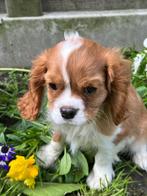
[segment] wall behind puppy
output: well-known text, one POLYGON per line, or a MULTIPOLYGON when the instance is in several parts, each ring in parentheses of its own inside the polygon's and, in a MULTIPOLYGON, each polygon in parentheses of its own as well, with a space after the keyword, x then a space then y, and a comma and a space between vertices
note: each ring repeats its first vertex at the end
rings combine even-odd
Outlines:
POLYGON ((95 10, 107 10, 126 9, 143 9, 146 7, 147 9, 147 1, 145 0, 42 0, 43 8, 43 10, 47 12, 50 11, 65 11, 84 10, 88 10, 86 11, 95 10))
MULTIPOLYGON (((113 47, 127 47, 136 46, 137 49, 142 48, 142 42, 147 36, 147 1, 143 0, 137 1, 130 0, 130 5, 126 0, 122 1, 106 0, 94 0, 90 1, 76 0, 75 1, 69 0, 43 0, 43 10, 48 12, 44 12, 43 16, 31 17, 21 17, 11 18, 7 17, 7 14, 0 14, 0 67, 23 67, 30 66, 33 58, 43 50, 50 47, 56 43, 62 40, 64 31, 70 29, 78 31, 81 35, 95 40, 106 46, 113 47), (61 10, 65 9, 74 10, 82 10, 80 11, 66 11, 58 12, 54 8, 61 10), (93 11, 94 7, 98 11, 93 11), (48 10, 50 9, 55 11, 53 12, 48 10), (144 7, 144 9, 135 9, 140 8, 144 7), (125 9, 127 8, 133 8, 131 9, 125 9), (110 9, 108 10, 102 10, 104 9, 110 9), (86 11, 88 9, 91 11, 86 11)), ((0 0, 0 8, 1 12, 4 12, 4 0, 0 0)))
POLYGON ((0 0, 0 13, 5 13, 6 11, 5 4, 5 0, 0 0))
MULTIPOLYGON (((45 12, 56 11, 64 11, 85 10, 89 11, 90 10, 108 10, 125 9, 142 9, 147 8, 147 1, 145 0, 122 0, 89 0, 84 0, 84 2, 83 4, 83 0, 41 0, 42 2, 43 11, 45 12)), ((5 0, 0 0, 0 13, 4 13, 6 12, 5 5, 5 0)))

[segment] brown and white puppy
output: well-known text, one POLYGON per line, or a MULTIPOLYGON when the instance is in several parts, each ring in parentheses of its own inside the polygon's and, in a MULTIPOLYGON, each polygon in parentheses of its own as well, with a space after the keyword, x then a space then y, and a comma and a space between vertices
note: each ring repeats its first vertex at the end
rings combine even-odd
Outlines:
POLYGON ((130 81, 131 70, 129 61, 124 59, 116 49, 105 48, 91 40, 80 37, 78 33, 73 33, 65 34, 65 40, 59 43, 53 47, 43 52, 33 63, 29 84, 29 91, 19 100, 18 105, 22 115, 25 119, 32 120, 36 119, 41 104, 44 88, 47 87, 48 105, 48 118, 52 123, 54 130, 52 141, 47 145, 41 148, 38 154, 39 158, 43 160, 45 167, 49 167, 58 157, 62 151, 64 143, 70 144, 72 154, 79 149, 90 150, 95 151, 95 162, 92 170, 87 180, 89 187, 93 189, 100 189, 102 184, 103 188, 111 181, 114 176, 112 164, 118 159, 117 154, 121 151, 127 149, 132 153, 134 162, 147 172, 147 111, 132 85, 130 81))

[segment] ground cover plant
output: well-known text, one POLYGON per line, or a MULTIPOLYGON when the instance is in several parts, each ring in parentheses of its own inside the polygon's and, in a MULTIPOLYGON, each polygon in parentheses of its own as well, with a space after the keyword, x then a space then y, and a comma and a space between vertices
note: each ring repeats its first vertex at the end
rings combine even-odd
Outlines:
MULTIPOLYGON (((110 185, 105 189, 99 192, 90 190, 86 187, 85 180, 88 175, 92 165, 93 159, 87 154, 83 152, 79 152, 75 155, 71 155, 67 145, 65 146, 64 151, 57 162, 51 168, 47 169, 40 168, 36 160, 35 154, 41 146, 49 142, 51 138, 51 125, 47 123, 45 117, 46 101, 44 100, 40 114, 40 115, 37 121, 30 122, 25 120, 20 117, 17 107, 16 108, 17 99, 26 91, 29 73, 29 69, 15 69, 1 68, 0 71, 0 195, 7 196, 25 195, 36 196, 60 196, 69 193, 72 195, 90 195, 113 196, 136 195, 136 189, 135 194, 130 191, 129 187, 133 184, 132 173, 137 173, 138 175, 142 175, 142 171, 141 171, 127 159, 122 157, 123 161, 118 163, 115 167, 116 176, 111 185, 110 185)), ((147 108, 147 50, 145 47, 141 52, 131 48, 127 48, 122 50, 122 51, 126 57, 133 61, 132 72, 132 81, 135 87, 142 98, 147 108)), ((140 191, 137 195, 142 195, 146 193, 140 191)))

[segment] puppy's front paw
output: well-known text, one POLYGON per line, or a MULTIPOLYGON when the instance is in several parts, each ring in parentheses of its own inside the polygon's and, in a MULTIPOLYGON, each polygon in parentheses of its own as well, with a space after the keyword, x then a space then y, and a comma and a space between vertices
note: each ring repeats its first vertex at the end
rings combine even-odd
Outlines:
POLYGON ((99 170, 97 167, 97 171, 94 171, 94 168, 91 172, 87 179, 87 183, 91 190, 92 189, 99 189, 99 190, 104 188, 105 187, 109 186, 108 185, 112 180, 114 176, 114 172, 112 168, 113 167, 108 168, 106 167, 102 167, 104 168, 99 167, 99 170))
POLYGON ((62 151, 62 146, 61 144, 57 142, 51 141, 51 143, 42 147, 41 148, 38 152, 37 154, 38 162, 40 165, 46 168, 50 167, 57 159, 62 151))
POLYGON ((147 151, 146 153, 142 153, 138 154, 140 153, 134 155, 133 159, 136 164, 142 169, 146 171, 147 171, 147 151))
POLYGON ((47 168, 54 163, 55 160, 52 154, 51 155, 49 150, 47 149, 50 149, 46 146, 44 146, 37 152, 37 156, 39 165, 43 166, 43 167, 47 168))

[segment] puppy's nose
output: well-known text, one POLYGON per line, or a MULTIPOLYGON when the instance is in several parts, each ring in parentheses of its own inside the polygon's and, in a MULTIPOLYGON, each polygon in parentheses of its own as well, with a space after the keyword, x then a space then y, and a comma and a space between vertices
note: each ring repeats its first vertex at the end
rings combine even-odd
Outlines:
POLYGON ((65 119, 73 119, 76 114, 78 110, 79 109, 77 109, 70 107, 61 107, 60 110, 61 116, 65 119))

